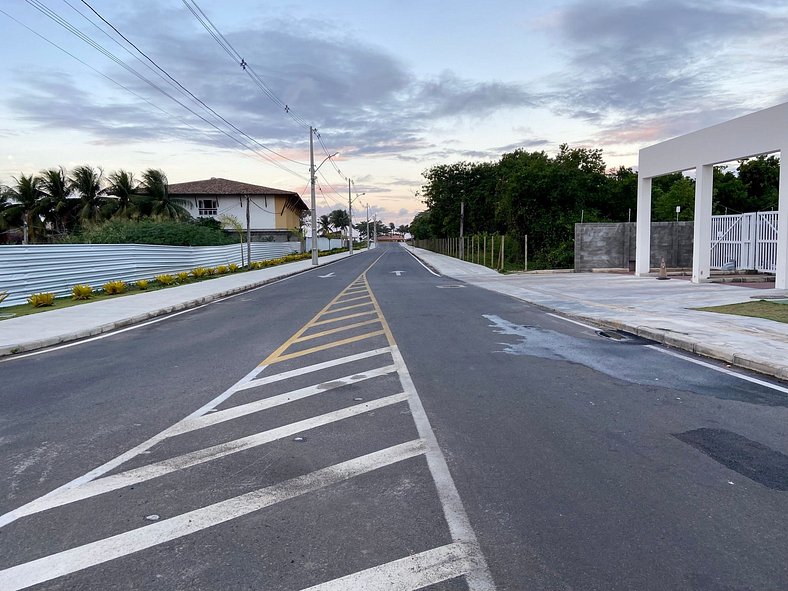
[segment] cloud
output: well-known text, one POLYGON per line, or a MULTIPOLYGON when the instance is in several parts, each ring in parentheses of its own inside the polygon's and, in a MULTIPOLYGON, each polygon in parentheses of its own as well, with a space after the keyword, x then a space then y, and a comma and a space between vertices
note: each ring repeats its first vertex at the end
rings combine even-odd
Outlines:
POLYGON ((562 9, 551 23, 562 40, 569 60, 568 70, 552 80, 552 90, 545 93, 544 99, 559 113, 607 126, 614 118, 630 124, 633 117, 669 117, 709 111, 725 116, 742 114, 758 99, 727 88, 723 84, 741 61, 740 53, 747 48, 753 50, 765 39, 772 39, 776 45, 757 59, 784 60, 786 17, 766 8, 778 5, 773 2, 730 2, 708 3, 689 0, 652 0, 624 3, 584 0, 562 9))

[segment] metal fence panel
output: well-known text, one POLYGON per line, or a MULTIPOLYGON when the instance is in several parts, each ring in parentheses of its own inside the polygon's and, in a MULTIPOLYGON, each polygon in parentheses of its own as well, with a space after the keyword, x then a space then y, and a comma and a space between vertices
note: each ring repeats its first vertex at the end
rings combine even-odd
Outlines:
MULTIPOLYGON (((152 279, 155 275, 189 270, 199 266, 211 267, 232 263, 241 264, 241 245, 201 247, 186 247, 128 244, 113 245, 97 244, 37 244, 33 245, 0 245, 0 291, 6 291, 10 294, 0 306, 8 306, 25 302, 30 293, 53 292, 58 296, 69 295, 74 284, 88 284, 96 288, 111 280, 135 281, 141 279, 152 279)), ((252 260, 268 260, 300 251, 300 242, 252 242, 252 260)), ((243 244, 243 250, 245 258, 247 245, 243 244)))

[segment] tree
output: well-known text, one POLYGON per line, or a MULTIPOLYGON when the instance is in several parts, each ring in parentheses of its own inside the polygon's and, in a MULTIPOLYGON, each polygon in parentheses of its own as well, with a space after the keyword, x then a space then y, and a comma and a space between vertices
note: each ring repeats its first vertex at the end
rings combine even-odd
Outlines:
POLYGON ((778 205, 780 166, 780 161, 775 155, 761 156, 751 159, 739 161, 738 177, 746 188, 749 204, 744 211, 767 211, 777 209, 778 205))
POLYGON ((8 218, 23 226, 24 230, 25 243, 34 242, 44 236, 45 228, 41 214, 44 195, 39 188, 40 178, 34 175, 20 175, 20 178, 14 178, 16 185, 10 189, 9 195, 15 204, 8 208, 6 214, 8 218))
POLYGON ((237 217, 226 214, 222 214, 219 219, 220 226, 224 229, 230 229, 238 233, 241 252, 241 265, 244 266, 244 227, 237 217))
POLYGON ((105 190, 106 194, 116 198, 110 201, 110 207, 108 213, 110 217, 130 218, 139 212, 136 201, 139 201, 139 185, 134 178, 133 173, 120 169, 110 174, 107 178, 109 184, 105 190))
POLYGON ((176 219, 185 220, 191 217, 187 207, 192 206, 188 200, 179 198, 172 198, 169 193, 167 177, 164 172, 158 169, 147 169, 143 174, 141 186, 144 197, 140 203, 141 210, 148 216, 160 219, 176 219))
POLYGON ((321 236, 328 238, 329 244, 329 251, 331 248, 331 243, 332 231, 331 222, 329 216, 324 214, 318 218, 319 231, 321 236))
POLYGON ((430 211, 428 210, 416 214, 409 227, 409 230, 414 239, 421 240, 430 238, 432 235, 430 231, 430 211))
POLYGON ((653 221, 673 221, 677 219, 676 211, 676 207, 680 206, 681 210, 678 216, 678 220, 691 221, 694 217, 695 185, 694 179, 683 176, 671 184, 667 192, 660 189, 658 194, 652 197, 653 207, 653 221))
POLYGON ((350 219, 349 215, 347 211, 343 209, 338 209, 332 211, 328 216, 331 226, 343 232, 349 228, 350 224, 350 219))
POLYGON ((403 237, 410 232, 410 229, 408 225, 401 225, 396 228, 397 232, 403 235, 403 237))
POLYGON ((107 202, 102 194, 102 188, 103 172, 100 168, 96 169, 88 165, 83 165, 75 168, 69 177, 69 190, 79 196, 78 215, 79 219, 85 222, 99 222, 102 218, 102 207, 107 202))
POLYGON ((69 187, 69 180, 65 168, 61 166, 57 168, 51 168, 41 172, 39 187, 42 193, 42 213, 57 234, 64 235, 73 230, 76 220, 77 201, 69 198, 71 191, 69 187))

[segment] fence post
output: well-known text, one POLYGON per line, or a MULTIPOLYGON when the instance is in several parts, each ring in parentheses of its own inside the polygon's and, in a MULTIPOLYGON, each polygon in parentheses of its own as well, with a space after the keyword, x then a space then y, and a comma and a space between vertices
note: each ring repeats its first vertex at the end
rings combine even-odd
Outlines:
POLYGON ((528 240, 527 233, 524 237, 524 271, 526 271, 527 273, 528 267, 528 240))
POLYGON ((504 269, 505 261, 505 235, 502 235, 501 238, 500 261, 499 269, 502 270, 504 269))

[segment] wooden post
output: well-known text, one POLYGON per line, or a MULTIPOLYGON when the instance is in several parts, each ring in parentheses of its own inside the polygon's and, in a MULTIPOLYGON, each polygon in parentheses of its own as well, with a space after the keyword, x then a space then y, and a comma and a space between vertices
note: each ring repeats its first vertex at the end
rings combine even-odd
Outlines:
POLYGON ((528 271, 528 240, 527 233, 524 237, 524 271, 528 271))
POLYGON ((486 261, 487 241, 487 237, 485 233, 484 240, 484 247, 483 252, 482 265, 486 266, 486 261))

